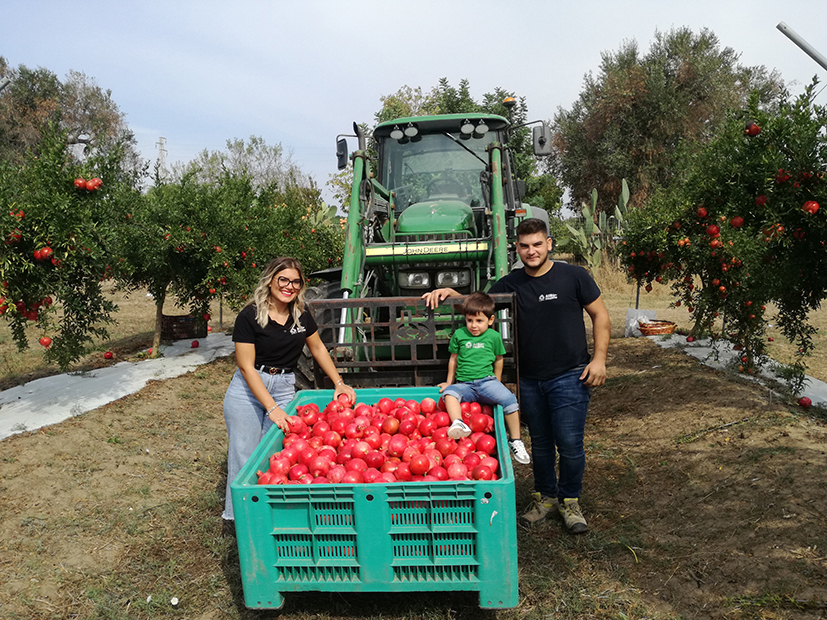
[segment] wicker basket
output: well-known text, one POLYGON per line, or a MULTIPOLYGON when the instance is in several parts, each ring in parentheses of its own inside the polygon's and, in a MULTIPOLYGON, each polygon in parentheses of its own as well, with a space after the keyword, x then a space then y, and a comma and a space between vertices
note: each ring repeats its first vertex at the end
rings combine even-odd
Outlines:
POLYGON ((650 321, 639 321, 638 324, 641 335, 648 336, 670 334, 675 331, 676 325, 674 322, 662 320, 652 320, 650 321))

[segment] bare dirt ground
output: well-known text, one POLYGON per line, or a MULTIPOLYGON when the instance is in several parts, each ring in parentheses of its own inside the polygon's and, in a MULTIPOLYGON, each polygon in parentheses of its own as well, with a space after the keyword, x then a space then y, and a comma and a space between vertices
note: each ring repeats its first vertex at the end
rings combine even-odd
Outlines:
MULTIPOLYGON (((530 532, 519 530, 520 606, 513 610, 480 612, 474 595, 412 595, 289 594, 283 618, 768 618, 813 620, 827 617, 827 424, 771 396, 765 387, 705 367, 679 352, 661 349, 648 340, 615 339, 610 349, 609 382, 594 392, 587 432, 587 472, 582 502, 592 530, 579 538, 566 535, 556 518, 530 532)), ((250 612, 243 607, 234 538, 221 535, 220 513, 224 482, 226 439, 220 401, 235 365, 225 358, 180 378, 151 384, 141 392, 58 425, 3 440, 0 471, 0 617, 12 619, 51 618, 190 618, 204 620, 277 617, 275 612, 250 612)), ((517 511, 527 508, 531 490, 530 469, 518 466, 517 511)))

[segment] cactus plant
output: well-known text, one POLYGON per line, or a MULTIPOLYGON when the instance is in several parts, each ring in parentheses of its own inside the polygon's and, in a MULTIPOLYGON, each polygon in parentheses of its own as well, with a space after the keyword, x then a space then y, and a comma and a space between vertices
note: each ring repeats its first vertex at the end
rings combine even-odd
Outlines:
POLYGON ((630 194, 627 182, 623 178, 621 192, 618 198, 618 203, 615 209, 615 227, 612 231, 605 210, 599 213, 595 223, 595 213, 597 209, 598 194, 596 188, 591 191, 591 205, 584 203, 581 208, 584 220, 582 226, 578 227, 566 224, 572 236, 567 240, 562 240, 558 245, 563 248, 571 244, 573 253, 584 257, 589 268, 593 269, 601 265, 605 254, 610 255, 615 245, 614 236, 621 231, 624 223, 630 194))

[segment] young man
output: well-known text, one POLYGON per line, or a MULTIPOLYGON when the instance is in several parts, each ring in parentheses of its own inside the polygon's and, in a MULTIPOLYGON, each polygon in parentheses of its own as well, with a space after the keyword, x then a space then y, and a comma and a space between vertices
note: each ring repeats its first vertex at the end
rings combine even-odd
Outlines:
MULTIPOLYGON (((531 218, 523 221, 517 228, 517 253, 525 266, 503 277, 490 288, 489 294, 513 292, 516 298, 521 409, 523 419, 527 422, 532 442, 533 468, 535 483, 534 506, 519 519, 524 526, 531 527, 543 521, 556 509, 562 517, 569 532, 582 533, 589 529, 578 504, 585 467, 584 432, 591 387, 602 385, 606 378, 606 362, 610 331, 609 315, 596 284, 584 268, 548 260, 553 245, 543 220, 531 218), (594 352, 590 359, 587 346, 583 309, 589 316, 593 326, 594 352), (554 467, 559 454, 559 477, 554 467)), ((429 307, 435 308, 442 299, 459 294, 452 289, 438 289, 423 296, 429 307)))

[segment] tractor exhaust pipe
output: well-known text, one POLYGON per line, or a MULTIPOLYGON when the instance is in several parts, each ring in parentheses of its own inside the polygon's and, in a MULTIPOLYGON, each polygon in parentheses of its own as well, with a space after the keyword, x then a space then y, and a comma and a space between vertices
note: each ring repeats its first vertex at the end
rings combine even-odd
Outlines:
POLYGON ((361 151, 366 151, 366 138, 363 129, 355 122, 353 123, 354 133, 356 134, 358 142, 358 149, 361 151))

